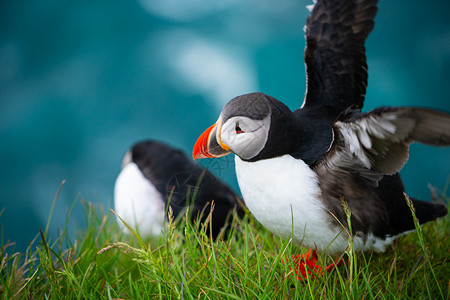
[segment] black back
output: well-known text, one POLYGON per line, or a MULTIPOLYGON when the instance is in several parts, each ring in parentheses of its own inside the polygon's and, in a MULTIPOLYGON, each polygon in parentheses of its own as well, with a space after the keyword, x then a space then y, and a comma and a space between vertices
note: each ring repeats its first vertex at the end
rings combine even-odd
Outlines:
POLYGON ((202 223, 206 220, 211 210, 211 203, 214 202, 214 207, 212 215, 212 234, 214 238, 218 235, 223 226, 227 226, 231 221, 231 211, 236 208, 238 216, 243 217, 245 212, 239 202, 243 203, 241 199, 226 185, 208 171, 192 161, 181 151, 156 141, 143 141, 134 145, 131 150, 132 160, 139 168, 143 174, 155 187, 162 194, 163 198, 173 211, 174 217, 178 217, 182 213, 189 207, 190 214, 193 221, 200 217, 202 223))
POLYGON ((301 159, 311 167, 313 167, 323 159, 326 153, 330 148, 333 142, 334 138, 333 126, 334 122, 334 115, 327 108, 319 107, 314 108, 302 109, 296 109, 293 113, 296 118, 299 132, 298 141, 297 145, 294 151, 290 153, 294 158, 301 159))

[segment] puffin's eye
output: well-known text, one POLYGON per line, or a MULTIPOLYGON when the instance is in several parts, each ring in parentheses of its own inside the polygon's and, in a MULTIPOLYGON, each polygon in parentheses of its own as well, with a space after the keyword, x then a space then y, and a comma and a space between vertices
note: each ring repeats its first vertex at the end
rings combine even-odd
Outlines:
POLYGON ((244 133, 244 132, 240 127, 238 122, 236 122, 235 129, 236 134, 244 133))

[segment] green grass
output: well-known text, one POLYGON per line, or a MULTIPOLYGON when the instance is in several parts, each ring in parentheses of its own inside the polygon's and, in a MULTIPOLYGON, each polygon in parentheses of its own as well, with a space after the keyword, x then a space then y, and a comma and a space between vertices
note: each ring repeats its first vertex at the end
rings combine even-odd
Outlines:
MULTIPOLYGON (((159 238, 142 241, 139 236, 124 236, 117 227, 115 214, 87 202, 82 202, 85 213, 87 230, 77 232, 76 237, 70 240, 67 226, 55 241, 48 240, 46 230, 41 232, 25 253, 14 253, 12 244, 6 244, 1 247, 0 278, 0 299, 112 299, 116 298, 137 299, 315 299, 449 299, 450 272, 449 267, 450 258, 449 217, 428 224, 399 240, 383 254, 367 253, 354 254, 350 247, 342 266, 316 279, 300 281, 293 276, 292 265, 289 259, 293 254, 305 253, 307 249, 292 243, 290 239, 282 239, 273 235, 250 218, 234 223, 228 239, 210 240, 206 234, 207 226, 198 232, 197 228, 183 218, 170 224, 166 233, 159 238)), ((323 256, 318 259, 323 266, 331 262, 332 258, 323 256)))

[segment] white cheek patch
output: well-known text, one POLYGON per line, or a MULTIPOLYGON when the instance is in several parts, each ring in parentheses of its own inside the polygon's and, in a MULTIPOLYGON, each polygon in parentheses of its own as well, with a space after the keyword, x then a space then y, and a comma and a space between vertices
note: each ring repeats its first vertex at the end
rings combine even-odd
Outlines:
POLYGON ((264 147, 267 141, 270 125, 270 115, 262 120, 254 120, 247 117, 239 116, 228 119, 223 125, 221 131, 221 139, 231 150, 234 153, 243 159, 251 159, 260 153, 264 147), (243 132, 239 133, 236 132, 236 124, 239 124, 239 126, 243 132))

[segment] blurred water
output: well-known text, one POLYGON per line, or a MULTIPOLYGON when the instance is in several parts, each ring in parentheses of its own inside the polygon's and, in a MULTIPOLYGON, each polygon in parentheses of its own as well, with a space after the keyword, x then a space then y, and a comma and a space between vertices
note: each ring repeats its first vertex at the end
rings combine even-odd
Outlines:
MULTIPOLYGON (((66 180, 53 216, 51 233, 63 227, 68 208, 78 196, 111 207, 114 180, 119 171, 122 155, 131 144, 141 139, 152 138, 165 141, 190 153, 197 136, 216 119, 224 103, 236 95, 259 90, 275 97, 294 109, 301 104, 305 87, 303 52, 304 47, 303 28, 308 12, 305 7, 310 1, 227 0, 214 2, 205 0, 73 1, 42 0, 38 1, 9 0, 0 2, 0 166, 0 208, 6 208, 0 219, 5 239, 15 241, 21 249, 45 226, 53 198, 62 180, 66 180)), ((369 84, 365 110, 382 105, 412 105, 438 108, 449 111, 448 86, 450 82, 450 2, 443 0, 435 1, 424 7, 423 2, 401 0, 395 1, 381 1, 375 29, 367 41, 369 72, 369 84)), ((411 151, 410 161, 402 172, 408 192, 414 197, 429 199, 428 182, 443 190, 450 173, 450 150, 414 145, 411 151)), ((237 189, 231 156, 216 161, 201 162, 237 189)), ((75 223, 82 227, 81 209, 77 204, 74 215, 75 223)))

